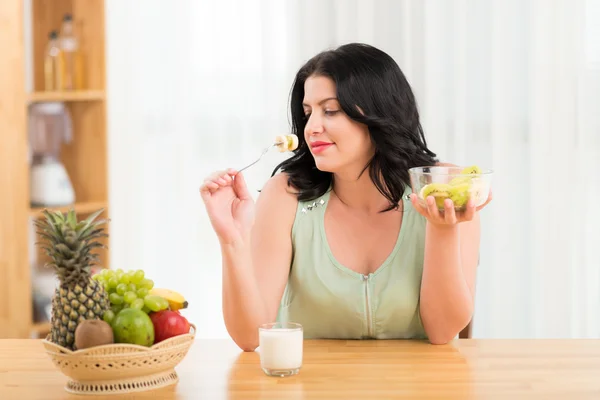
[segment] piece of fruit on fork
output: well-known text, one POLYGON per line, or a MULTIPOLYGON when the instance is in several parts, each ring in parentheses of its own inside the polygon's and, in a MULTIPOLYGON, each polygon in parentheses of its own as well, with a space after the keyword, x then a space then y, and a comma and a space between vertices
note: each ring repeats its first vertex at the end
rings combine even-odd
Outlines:
POLYGON ((293 151, 298 147, 298 136, 291 134, 286 135, 280 135, 276 136, 275 141, 280 152, 293 151))

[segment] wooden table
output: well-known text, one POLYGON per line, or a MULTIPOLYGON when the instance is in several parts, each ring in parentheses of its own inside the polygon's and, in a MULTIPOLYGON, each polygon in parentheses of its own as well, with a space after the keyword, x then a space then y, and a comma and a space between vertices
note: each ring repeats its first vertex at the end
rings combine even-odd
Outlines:
POLYGON ((426 399, 600 399, 600 340, 458 340, 445 346, 434 346, 424 342, 400 341, 305 341, 304 366, 298 376, 285 378, 266 377, 259 367, 259 353, 242 353, 230 340, 207 340, 197 339, 187 356, 177 369, 180 379, 176 386, 128 396, 97 397, 72 395, 64 391, 65 377, 54 368, 38 340, 0 340, 0 400, 42 400, 108 398, 113 399, 175 399, 179 400, 260 399, 389 399, 395 398, 426 399))

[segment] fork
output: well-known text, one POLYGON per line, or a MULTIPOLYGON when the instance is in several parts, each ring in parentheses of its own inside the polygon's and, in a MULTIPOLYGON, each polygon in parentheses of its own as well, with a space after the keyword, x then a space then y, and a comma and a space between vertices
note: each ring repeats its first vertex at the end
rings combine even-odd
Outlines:
POLYGON ((255 164, 273 147, 283 144, 283 142, 276 142, 271 145, 265 148, 260 155, 255 161, 248 165, 238 170, 238 173, 250 167, 255 164))

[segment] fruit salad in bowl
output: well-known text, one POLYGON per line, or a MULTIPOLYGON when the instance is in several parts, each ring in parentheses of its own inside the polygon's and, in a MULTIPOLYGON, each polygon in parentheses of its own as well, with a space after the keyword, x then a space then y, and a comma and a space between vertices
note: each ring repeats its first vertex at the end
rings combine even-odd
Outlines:
POLYGON ((483 205, 488 199, 490 193, 493 173, 493 171, 488 169, 483 169, 476 165, 466 167, 450 166, 433 166, 417 167, 409 169, 409 174, 413 193, 415 193, 420 204, 426 207, 427 205, 426 200, 429 196, 433 197, 439 211, 444 211, 444 203, 447 198, 453 201, 455 211, 459 212, 465 210, 469 199, 472 199, 474 206, 477 207, 483 205))

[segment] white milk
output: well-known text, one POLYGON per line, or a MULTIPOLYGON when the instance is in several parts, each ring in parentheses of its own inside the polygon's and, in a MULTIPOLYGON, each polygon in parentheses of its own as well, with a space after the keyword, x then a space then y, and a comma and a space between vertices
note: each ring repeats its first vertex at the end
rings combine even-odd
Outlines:
POLYGON ((302 367, 303 343, 303 331, 299 329, 274 328, 276 329, 259 330, 259 339, 261 367, 270 370, 292 370, 302 367))

